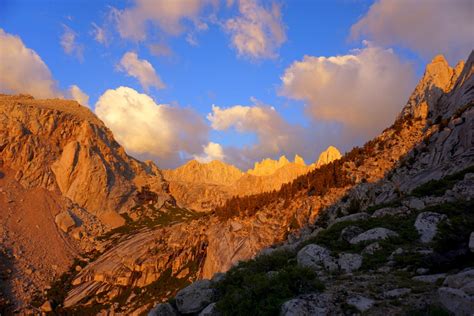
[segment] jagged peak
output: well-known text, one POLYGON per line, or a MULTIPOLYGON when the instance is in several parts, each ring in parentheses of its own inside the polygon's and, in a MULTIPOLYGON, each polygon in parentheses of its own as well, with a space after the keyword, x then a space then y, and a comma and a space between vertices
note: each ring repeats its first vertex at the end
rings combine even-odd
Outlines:
POLYGON ((303 158, 297 154, 296 154, 294 158, 294 163, 299 165, 306 166, 305 162, 303 158))
POLYGON ((317 167, 327 164, 333 161, 341 158, 342 156, 339 150, 335 147, 331 145, 332 146, 328 146, 328 148, 320 154, 318 160, 316 164, 317 167))

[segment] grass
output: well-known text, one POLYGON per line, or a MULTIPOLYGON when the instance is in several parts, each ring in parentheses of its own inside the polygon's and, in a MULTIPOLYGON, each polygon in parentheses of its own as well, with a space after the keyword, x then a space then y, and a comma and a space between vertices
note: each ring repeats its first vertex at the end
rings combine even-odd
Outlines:
POLYGON ((411 193, 412 196, 418 197, 431 196, 431 195, 438 196, 442 196, 448 189, 452 189, 456 183, 464 178, 465 174, 470 173, 474 173, 474 165, 459 172, 444 177, 444 178, 437 180, 431 180, 425 183, 414 189, 411 193))
POLYGON ((317 278, 315 272, 310 269, 297 266, 294 252, 278 250, 268 255, 262 255, 252 260, 241 262, 226 273, 225 277, 222 281, 218 282, 215 286, 219 294, 219 299, 217 305, 218 310, 224 315, 278 315, 281 304, 297 295, 323 291, 324 286, 317 278), (277 271, 269 275, 270 271, 277 271))

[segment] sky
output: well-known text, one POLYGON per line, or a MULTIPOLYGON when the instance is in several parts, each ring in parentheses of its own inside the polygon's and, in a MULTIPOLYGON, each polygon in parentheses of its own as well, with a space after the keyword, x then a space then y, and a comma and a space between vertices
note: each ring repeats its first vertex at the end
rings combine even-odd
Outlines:
POLYGON ((344 152, 369 140, 393 122, 420 78, 427 63, 437 54, 444 54, 451 65, 467 57, 474 45, 474 0, 317 0, 136 0, 118 1, 0 0, 0 93, 28 93, 37 98, 69 98, 89 107, 110 129, 129 154, 140 159, 152 159, 161 168, 173 168, 193 158, 205 162, 218 159, 246 169, 263 158, 293 157, 298 153, 309 163, 315 161, 322 150, 332 144, 344 152))

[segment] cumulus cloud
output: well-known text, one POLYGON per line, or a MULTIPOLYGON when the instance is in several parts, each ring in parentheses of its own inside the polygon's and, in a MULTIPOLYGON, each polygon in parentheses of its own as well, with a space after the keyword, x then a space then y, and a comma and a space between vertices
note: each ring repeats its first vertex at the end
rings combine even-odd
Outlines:
POLYGON ((147 95, 139 93, 132 88, 120 87, 114 90, 107 90, 99 99, 95 106, 95 112, 113 132, 118 142, 122 144, 129 153, 136 155, 143 159, 154 159, 160 167, 165 168, 175 167, 183 163, 183 159, 202 153, 203 146, 207 144, 209 127, 201 117, 191 109, 157 103, 147 95))
POLYGON ((26 47, 20 37, 6 33, 3 29, 0 29, 0 75, 0 91, 6 93, 26 93, 38 98, 45 98, 60 97, 61 95, 56 83, 53 78, 49 69, 37 53, 33 50, 26 47))
POLYGON ((91 33, 94 38, 97 42, 106 46, 108 46, 109 42, 109 39, 105 28, 104 27, 100 27, 95 23, 91 23, 92 27, 92 29, 91 33))
POLYGON ((265 105, 255 100, 255 104, 251 106, 236 105, 228 108, 223 108, 213 105, 212 110, 207 117, 210 122, 213 129, 219 131, 234 130, 239 133, 248 133, 256 135, 257 140, 254 144, 248 145, 241 148, 224 147, 225 156, 227 161, 241 167, 249 167, 255 161, 284 154, 291 156, 298 153, 307 157, 313 157, 314 146, 307 146, 311 140, 314 144, 314 136, 310 128, 306 129, 299 125, 293 125, 288 123, 272 106, 265 105))
POLYGON ((239 0, 238 4, 240 15, 234 18, 227 20, 225 24, 225 29, 231 36, 231 41, 232 45, 237 51, 238 55, 248 57, 253 59, 266 58, 272 58, 278 56, 276 51, 286 40, 285 27, 282 21, 280 6, 273 1, 270 7, 265 7, 259 4, 257 0, 239 0))
POLYGON ((122 38, 138 41, 143 41, 147 38, 146 29, 148 22, 158 27, 164 32, 171 35, 177 35, 182 33, 185 28, 182 20, 195 21, 205 6, 218 3, 214 0, 175 0, 171 1, 161 0, 135 0, 134 6, 123 10, 113 9, 113 14, 116 20, 118 32, 122 38))
POLYGON ((77 43, 76 38, 77 40, 77 33, 74 32, 71 28, 66 25, 63 25, 64 32, 63 33, 60 39, 60 43, 65 53, 69 55, 73 55, 75 56, 81 61, 83 60, 83 56, 84 46, 81 44, 77 43))
POLYGON ((118 70, 125 72, 130 76, 134 77, 138 79, 143 89, 147 90, 151 87, 155 87, 157 89, 161 89, 165 88, 165 85, 157 74, 153 66, 148 61, 143 59, 139 59, 136 53, 132 52, 126 52, 118 65, 118 70))
POLYGON ((353 25, 351 31, 353 38, 366 37, 380 45, 401 45, 418 52, 427 58, 442 53, 453 63, 460 59, 465 58, 471 51, 474 41, 474 21, 473 17, 474 7, 472 0, 458 0, 454 1, 438 0, 423 1, 401 0, 379 0, 372 5, 366 15, 353 25))
POLYGON ((306 102, 306 111, 317 121, 337 122, 341 123, 347 135, 356 138, 366 139, 373 136, 392 123, 395 117, 407 100, 409 95, 415 84, 412 66, 401 61, 393 51, 376 47, 366 43, 368 46, 362 49, 354 50, 351 54, 331 57, 320 57, 306 56, 300 61, 295 62, 287 68, 281 78, 282 82, 280 93, 285 96, 306 102))
POLYGON ((203 146, 203 154, 199 155, 194 155, 194 158, 200 162, 205 163, 211 162, 211 161, 215 160, 224 161, 225 157, 223 149, 221 145, 217 143, 211 142, 210 141, 207 145, 203 146))
POLYGON ((89 107, 89 96, 85 93, 76 85, 71 85, 69 88, 69 93, 71 98, 79 103, 84 106, 89 107))
POLYGON ((168 56, 170 56, 174 53, 173 52, 170 47, 164 44, 161 44, 158 43, 154 44, 150 44, 148 47, 151 54, 157 57, 168 56))

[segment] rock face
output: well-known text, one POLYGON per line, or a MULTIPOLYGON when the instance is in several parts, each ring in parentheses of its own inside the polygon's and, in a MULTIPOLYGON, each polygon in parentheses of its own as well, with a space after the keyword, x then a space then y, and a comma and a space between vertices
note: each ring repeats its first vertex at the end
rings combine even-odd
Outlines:
POLYGON ((338 149, 333 146, 329 146, 326 150, 321 153, 316 163, 316 167, 320 167, 321 166, 329 163, 333 161, 341 158, 342 156, 338 149))
POLYGON ((436 235, 437 231, 437 227, 440 222, 447 219, 447 216, 442 214, 431 212, 423 212, 418 215, 414 225, 420 235, 420 239, 422 243, 427 243, 431 242, 436 235))

